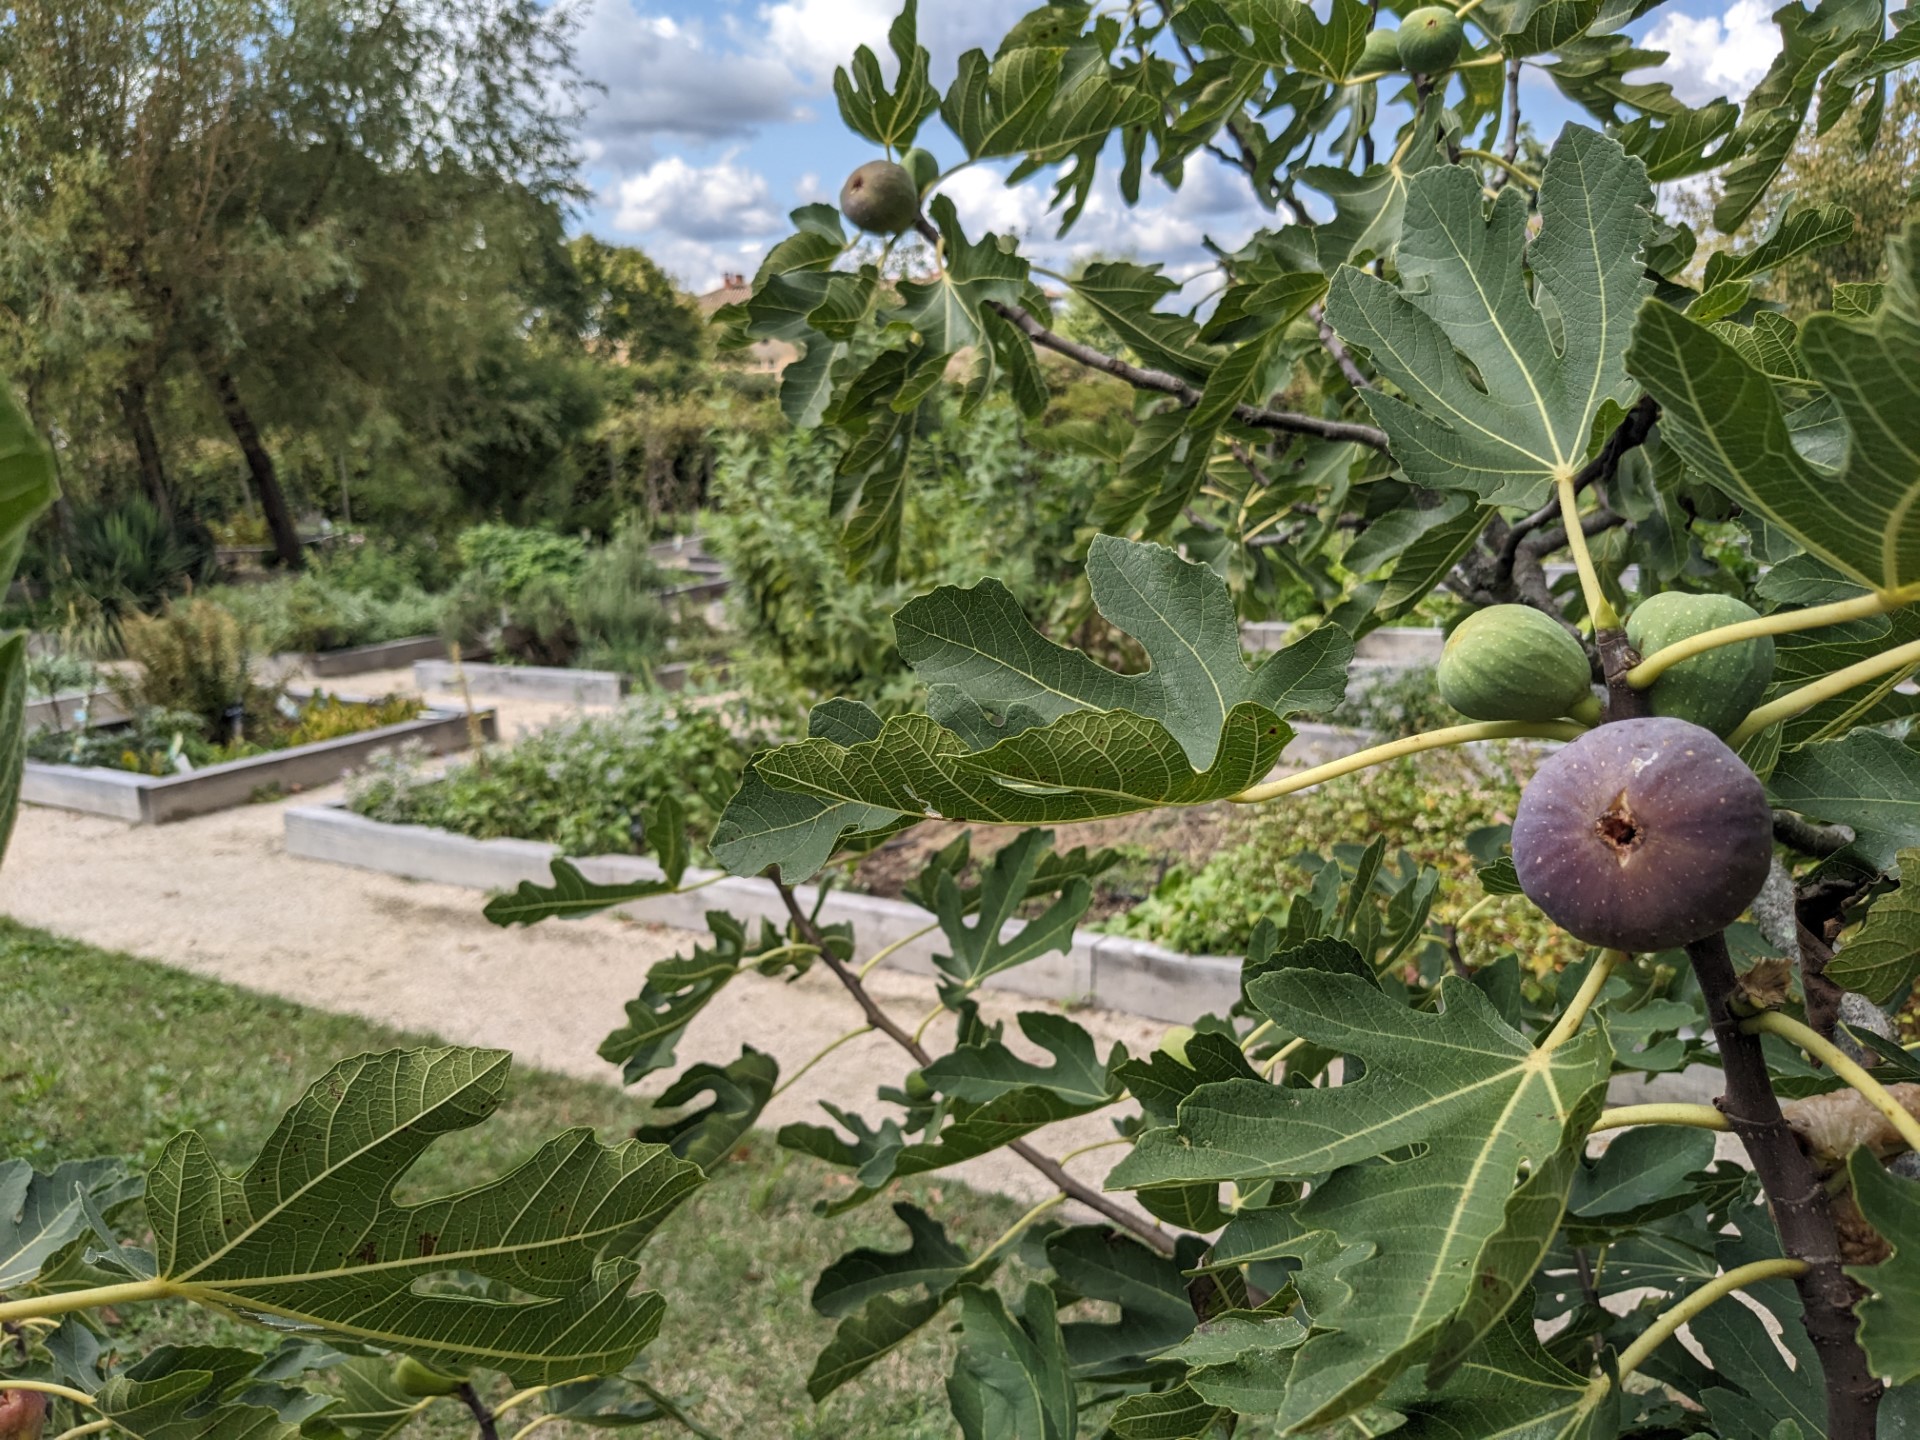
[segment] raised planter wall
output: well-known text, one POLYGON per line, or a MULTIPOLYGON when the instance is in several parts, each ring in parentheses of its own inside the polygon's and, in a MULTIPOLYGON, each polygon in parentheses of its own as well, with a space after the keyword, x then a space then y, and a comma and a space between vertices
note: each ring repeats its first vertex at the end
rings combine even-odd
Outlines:
POLYGON ((419 745, 436 755, 467 749, 475 723, 486 740, 497 739, 497 719, 491 710, 470 717, 461 711, 431 710, 420 718, 351 735, 170 776, 156 777, 105 768, 26 762, 20 798, 29 803, 110 817, 138 824, 164 824, 248 803, 265 790, 297 791, 331 783, 369 760, 375 752, 405 744, 419 745))
POLYGON ((88 727, 118 723, 129 718, 125 707, 111 690, 98 689, 90 691, 70 691, 28 701, 24 709, 24 728, 29 732, 39 729, 70 729, 75 727, 83 714, 88 727))
POLYGON ((447 645, 439 636, 411 637, 335 651, 311 653, 301 658, 305 669, 316 678, 333 678, 409 666, 419 661, 443 658, 447 652, 447 645))
MULTIPOLYGON (((1355 646, 1355 661, 1409 666, 1424 663, 1437 663, 1444 643, 1444 633, 1438 629, 1417 627, 1382 627, 1362 636, 1355 646)), ((1279 650, 1292 624, 1286 622, 1242 622, 1241 631, 1243 649, 1256 654, 1279 650)))
MULTIPOLYGON (((1144 942, 1083 931, 1068 952, 1050 955, 996 977, 996 989, 1063 1002, 1080 1002, 1177 1023, 1227 1009, 1238 995, 1239 959, 1182 955, 1144 942)), ((289 855, 482 891, 510 890, 523 880, 547 883, 555 846, 520 840, 475 840, 430 827, 386 824, 358 816, 338 806, 302 806, 285 812, 285 844, 289 855)), ((708 910, 725 910, 752 921, 764 918, 784 924, 787 914, 774 888, 764 880, 726 876, 690 893, 651 897, 616 908, 633 919, 703 931, 708 910)), ((930 924, 933 916, 912 903, 834 890, 820 915, 828 923, 852 921, 856 931, 856 962, 930 924)), ((577 860, 581 873, 600 884, 660 878, 660 869, 646 857, 604 856, 577 860)), ((932 955, 946 943, 938 931, 903 945, 885 963, 916 973, 933 974, 932 955)), ((797 896, 811 909, 816 893, 813 886, 799 886, 797 896)), ((692 870, 687 882, 708 880, 716 872, 692 870)), ((1015 934, 1024 922, 1012 921, 1005 932, 1015 934)))
POLYGON ((463 663, 457 666, 443 659, 423 659, 413 665, 414 685, 423 692, 458 692, 464 675, 466 689, 473 694, 586 705, 617 705, 632 687, 630 677, 618 672, 563 668, 463 663))

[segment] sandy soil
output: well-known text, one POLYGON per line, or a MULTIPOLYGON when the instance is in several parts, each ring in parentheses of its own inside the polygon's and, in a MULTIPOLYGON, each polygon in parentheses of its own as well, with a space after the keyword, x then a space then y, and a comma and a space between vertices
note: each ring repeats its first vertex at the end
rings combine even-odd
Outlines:
MULTIPOLYGON (((653 962, 693 944, 692 933, 603 918, 504 931, 485 922, 477 893, 291 858, 282 846, 282 810, 337 797, 339 786, 152 829, 37 807, 23 807, 0 879, 0 911, 26 923, 330 1010, 426 1031, 453 1042, 508 1047, 522 1062, 597 1081, 618 1083, 617 1073, 594 1053, 653 962)), ((858 1010, 829 974, 819 970, 793 983, 743 975, 695 1022, 679 1049, 680 1062, 732 1060, 746 1043, 777 1057, 786 1075, 859 1022, 858 1010)), ((874 1086, 901 1080, 907 1059, 885 1038, 868 1036, 844 1045, 777 1098, 762 1123, 826 1119, 817 1102, 831 1098, 879 1119, 874 1086)), ((1022 1162, 1000 1153, 956 1169, 959 1179, 1035 1199, 1050 1189, 1022 1162)), ((909 1027, 934 1004, 931 982, 883 969, 870 980, 874 995, 909 1027)), ((1137 1054, 1152 1048, 1164 1026, 1134 1017, 1082 1010, 1075 1015, 1103 1047, 1122 1040, 1137 1054)), ((1054 1156, 1113 1134, 1107 1120, 1098 1117, 1042 1131, 1035 1143, 1054 1156)), ((564 706, 481 700, 501 711, 503 739, 566 713, 564 706)), ((410 687, 410 674, 398 671, 354 677, 337 688, 371 695, 410 687)), ((1073 1173, 1096 1185, 1118 1152, 1098 1152, 1073 1163, 1073 1173)), ((985 1009, 995 1019, 1041 1003, 989 997, 985 1009)), ((938 1024, 928 1032, 936 1052, 950 1040, 938 1024)))

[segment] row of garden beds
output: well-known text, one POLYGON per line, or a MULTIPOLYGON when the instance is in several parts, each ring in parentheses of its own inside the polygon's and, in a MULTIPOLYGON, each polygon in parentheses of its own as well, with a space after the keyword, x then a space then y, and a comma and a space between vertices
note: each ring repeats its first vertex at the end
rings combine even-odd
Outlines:
MULTIPOLYGON (((408 745, 438 756, 469 748, 476 736, 487 742, 498 738, 497 717, 493 711, 468 712, 423 706, 418 717, 345 735, 162 776, 106 767, 26 760, 19 797, 27 803, 109 817, 137 824, 167 823, 248 803, 265 796, 289 794, 334 782, 363 766, 377 752, 408 745)), ((102 710, 86 715, 88 729, 103 728, 124 718, 124 711, 102 710)), ((333 696, 345 704, 373 705, 375 697, 333 696)), ((290 688, 289 697, 306 700, 319 692, 290 688)))
MULTIPOLYGON (((1083 1004, 1169 1023, 1191 1023, 1206 1014, 1225 1015, 1239 997, 1242 960, 1233 956, 1182 953, 1145 941, 1101 933, 1082 926, 1068 948, 999 974, 986 987, 1064 1005, 1083 1004)), ((518 839, 477 840, 428 826, 382 823, 335 805, 293 807, 285 813, 285 850, 293 857, 485 892, 510 891, 524 881, 546 884, 559 847, 518 839)), ((936 931, 924 934, 935 917, 911 902, 835 889, 820 903, 817 886, 794 887, 799 904, 826 924, 851 923, 856 966, 890 949, 882 964, 916 974, 937 975, 933 954, 948 942, 936 931)), ((704 931, 708 911, 724 910, 749 922, 787 923, 788 911, 771 882, 690 867, 683 892, 649 897, 616 906, 614 912, 634 921, 704 931)), ((1716 1067, 1698 1065, 1656 1075, 1616 1074, 1609 1090, 1614 1104, 1666 1101, 1706 1102, 1720 1091, 1720 1073, 1716 1067)), ((583 877, 596 884, 622 884, 662 879, 661 868, 645 856, 603 855, 573 860, 583 877)), ((1015 919, 1003 927, 1002 938, 1010 941, 1027 922, 1015 919)))

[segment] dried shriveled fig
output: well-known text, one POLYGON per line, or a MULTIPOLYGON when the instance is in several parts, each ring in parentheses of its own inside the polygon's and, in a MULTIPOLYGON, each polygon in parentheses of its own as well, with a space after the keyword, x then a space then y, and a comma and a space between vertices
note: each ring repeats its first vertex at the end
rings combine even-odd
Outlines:
POLYGON ((1709 731, 1684 721, 1656 717, 1605 724, 1567 745, 1541 766, 1521 797, 1512 832, 1513 857, 1523 891, 1557 924, 1585 943, 1641 953, 1673 948, 1721 931, 1746 909, 1766 881, 1772 849, 1771 814, 1761 783, 1733 751, 1709 731))

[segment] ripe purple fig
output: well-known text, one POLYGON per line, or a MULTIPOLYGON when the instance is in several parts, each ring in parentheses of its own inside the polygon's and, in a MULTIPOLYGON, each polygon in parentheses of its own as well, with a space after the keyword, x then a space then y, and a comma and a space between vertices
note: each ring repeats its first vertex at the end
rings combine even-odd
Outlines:
POLYGON ((1761 782, 1728 746, 1706 729, 1674 718, 1643 718, 1604 724, 1564 747, 1541 766, 1522 795, 1512 830, 1513 857, 1522 890, 1557 924, 1587 944, 1635 952, 1671 949, 1718 932, 1737 919, 1760 891, 1769 871, 1772 848, 1771 812, 1761 782))
POLYGON ((39 1440, 44 1430, 50 1406, 49 1397, 44 1392, 21 1390, 0 1391, 0 1440, 39 1440))

